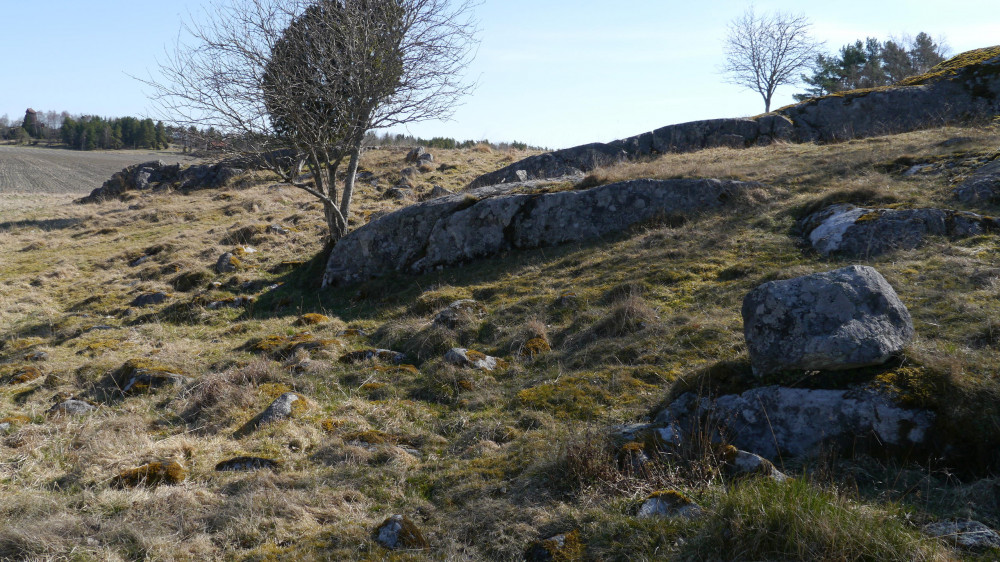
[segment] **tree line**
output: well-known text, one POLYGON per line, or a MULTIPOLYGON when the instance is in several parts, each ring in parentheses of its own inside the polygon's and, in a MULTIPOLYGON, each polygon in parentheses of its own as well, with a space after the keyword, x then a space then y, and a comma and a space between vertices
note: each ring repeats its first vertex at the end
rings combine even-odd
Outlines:
POLYGON ((477 141, 469 139, 462 141, 449 137, 435 137, 428 139, 405 134, 387 132, 380 135, 372 130, 365 135, 364 146, 368 147, 387 146, 423 146, 428 148, 445 149, 465 149, 480 145, 487 145, 496 150, 504 150, 508 149, 525 150, 529 148, 538 148, 519 141, 493 143, 487 139, 477 141))
MULTIPOLYGON (((154 149, 167 148, 178 134, 173 128, 165 126, 163 122, 154 122, 151 118, 141 119, 133 117, 104 118, 90 115, 73 116, 66 112, 37 112, 29 108, 20 124, 14 122, 6 115, 0 116, 0 139, 14 141, 20 144, 44 142, 51 143, 63 142, 68 148, 79 150, 154 149)), ((181 135, 184 139, 195 136, 196 130, 192 132, 183 131, 181 135)))
POLYGON ((95 116, 84 116, 77 119, 66 117, 61 125, 61 139, 68 147, 80 150, 109 149, 159 149, 168 147, 170 140, 167 129, 162 121, 155 123, 150 119, 139 120, 133 117, 126 117, 106 119, 95 116))

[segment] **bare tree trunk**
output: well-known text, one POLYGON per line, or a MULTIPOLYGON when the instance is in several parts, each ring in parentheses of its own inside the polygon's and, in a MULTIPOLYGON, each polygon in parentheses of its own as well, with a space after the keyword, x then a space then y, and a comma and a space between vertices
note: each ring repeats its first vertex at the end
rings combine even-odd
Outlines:
POLYGON ((350 206, 356 177, 356 173, 358 168, 361 149, 360 142, 352 150, 345 180, 340 209, 345 221, 349 221, 350 211, 350 206))
POLYGON ((347 224, 346 219, 333 201, 329 200, 324 200, 324 210, 329 232, 328 248, 332 248, 347 232, 347 224))

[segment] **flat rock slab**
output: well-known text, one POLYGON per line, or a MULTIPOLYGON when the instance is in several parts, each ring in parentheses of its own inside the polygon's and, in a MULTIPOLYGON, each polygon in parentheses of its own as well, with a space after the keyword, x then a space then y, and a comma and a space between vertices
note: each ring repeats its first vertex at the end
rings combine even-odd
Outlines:
POLYGON ((923 530, 927 535, 944 540, 961 548, 973 550, 992 548, 1000 548, 1000 534, 980 522, 972 520, 957 520, 955 521, 942 521, 926 525, 923 530))
MULTIPOLYGON (((681 436, 689 435, 706 421, 720 432, 715 436, 743 451, 772 460, 782 457, 801 457, 819 452, 822 446, 833 445, 852 447, 863 442, 869 442, 876 447, 907 447, 924 444, 935 418, 931 411, 898 407, 888 396, 874 391, 816 390, 769 386, 750 390, 741 394, 724 395, 713 400, 688 393, 681 396, 655 418, 655 424, 678 430, 681 436)), ((752 465, 753 458, 733 458, 752 465)))
POLYGON ((908 311, 887 281, 873 268, 866 266, 851 266, 842 269, 781 281, 768 282, 751 291, 744 299, 742 309, 745 336, 754 373, 759 376, 790 370, 840 370, 881 364, 898 354, 914 335, 913 324, 908 311))
POLYGON ((896 250, 907 250, 919 247, 929 235, 946 236, 957 238, 967 237, 1000 230, 1000 220, 972 213, 941 209, 877 209, 858 207, 848 204, 837 204, 809 216, 799 223, 811 246, 826 257, 833 254, 850 257, 872 257, 896 250))
POLYGON ((495 255, 510 249, 525 249, 587 240, 622 231, 642 222, 676 214, 690 215, 717 210, 763 193, 763 187, 758 183, 712 180, 634 180, 587 189, 544 193, 509 193, 505 186, 492 186, 423 202, 386 215, 348 234, 332 250, 323 279, 324 286, 358 282, 396 272, 424 273, 441 267, 495 255))

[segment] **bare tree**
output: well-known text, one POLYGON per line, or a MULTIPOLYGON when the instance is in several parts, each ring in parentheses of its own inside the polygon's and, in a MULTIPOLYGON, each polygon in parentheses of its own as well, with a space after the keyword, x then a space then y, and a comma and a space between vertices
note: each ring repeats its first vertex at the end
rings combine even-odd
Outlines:
POLYGON ((729 82, 758 92, 764 100, 765 112, 769 112, 774 92, 779 86, 798 82, 799 71, 810 66, 818 53, 821 44, 810 38, 809 31, 811 24, 805 16, 777 12, 759 15, 751 7, 729 24, 725 46, 726 60, 723 71, 728 77, 729 82))
POLYGON ((476 24, 472 17, 475 0, 256 0, 216 0, 201 23, 189 23, 173 52, 160 67, 161 78, 147 80, 165 116, 178 126, 212 127, 226 135, 229 150, 251 157, 289 183, 312 194, 323 203, 331 242, 335 243, 347 232, 356 171, 366 131, 404 123, 449 118, 458 100, 472 89, 461 77, 474 55, 476 24), (345 159, 349 161, 341 193, 337 186, 337 173, 345 159), (299 175, 304 167, 309 169, 310 176, 299 175))

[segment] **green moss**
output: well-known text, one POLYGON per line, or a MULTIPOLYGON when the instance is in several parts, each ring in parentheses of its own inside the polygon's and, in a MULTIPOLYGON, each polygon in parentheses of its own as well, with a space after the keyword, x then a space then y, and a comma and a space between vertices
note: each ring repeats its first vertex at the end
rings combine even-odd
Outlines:
POLYGON ((112 480, 112 485, 116 487, 133 487, 142 486, 153 487, 163 484, 175 485, 184 481, 187 476, 187 470, 179 463, 175 461, 168 462, 153 462, 136 468, 123 471, 112 480))
MULTIPOLYGON (((899 85, 918 85, 932 83, 953 76, 977 66, 986 61, 1000 56, 1000 45, 968 51, 955 56, 931 68, 927 73, 907 78, 901 81, 899 85)), ((993 74, 1000 72, 1000 64, 997 64, 995 69, 991 69, 993 74)))
POLYGON ((672 489, 670 490, 662 490, 656 491, 647 496, 647 499, 657 499, 668 503, 673 507, 680 507, 694 503, 693 500, 681 492, 672 489))
POLYGON ((553 382, 543 384, 519 391, 517 397, 522 404, 529 407, 547 411, 560 418, 589 419, 600 417, 605 411, 604 405, 612 401, 612 397, 603 389, 595 385, 585 377, 579 376, 564 376, 553 382))
POLYGON ((43 376, 42 372, 36 367, 28 365, 18 368, 10 380, 9 384, 14 385, 27 383, 40 378, 43 376))
POLYGON ((864 213, 855 220, 855 224, 860 224, 866 222, 875 221, 880 217, 882 213, 878 210, 875 210, 864 213))
POLYGON ((536 541, 530 545, 524 556, 525 560, 532 561, 574 562, 584 559, 585 547, 580 538, 580 530, 574 530, 568 533, 548 539, 536 541))
POLYGON ((296 321, 296 325, 303 326, 313 326, 329 322, 330 318, 322 314, 314 313, 308 313, 299 317, 296 321))
POLYGON ((523 345, 519 351, 519 356, 524 359, 532 359, 538 356, 551 351, 551 348, 548 341, 545 338, 537 337, 529 340, 523 345))

